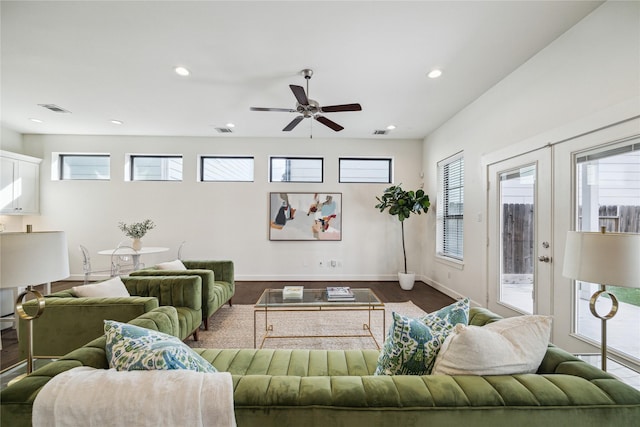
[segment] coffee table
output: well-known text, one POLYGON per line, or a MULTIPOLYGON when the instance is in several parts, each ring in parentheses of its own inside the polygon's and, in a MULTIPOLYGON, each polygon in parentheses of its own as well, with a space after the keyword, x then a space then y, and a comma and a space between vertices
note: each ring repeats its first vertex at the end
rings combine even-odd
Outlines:
POLYGON ((380 346, 371 330, 371 318, 372 312, 382 312, 382 336, 384 336, 386 329, 385 308, 384 304, 370 288, 350 288, 356 299, 349 301, 328 301, 326 289, 310 289, 304 288, 302 299, 294 300, 283 299, 282 289, 266 289, 254 306, 254 348, 257 348, 258 313, 264 313, 264 330, 265 334, 258 348, 263 348, 266 339, 283 338, 331 338, 354 337, 371 337, 379 350, 380 346), (269 323, 269 316, 284 311, 323 311, 332 312, 347 311, 367 311, 367 322, 363 324, 363 334, 336 335, 276 335, 272 324, 269 323))

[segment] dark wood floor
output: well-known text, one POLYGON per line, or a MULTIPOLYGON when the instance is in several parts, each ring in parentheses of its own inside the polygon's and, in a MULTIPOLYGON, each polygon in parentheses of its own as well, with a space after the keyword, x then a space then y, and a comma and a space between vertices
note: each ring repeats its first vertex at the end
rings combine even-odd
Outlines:
MULTIPOLYGON (((331 281, 330 286, 348 286, 356 288, 371 288, 383 302, 402 302, 411 301, 425 311, 431 312, 450 304, 455 300, 421 282, 417 282, 411 291, 403 291, 397 282, 383 281, 360 281, 356 282, 346 281, 331 281)), ((258 281, 237 281, 236 290, 233 300, 233 304, 254 304, 266 288, 278 288, 283 286, 283 282, 258 281)), ((13 365, 19 361, 19 355, 16 331, 12 328, 2 331, 2 349, 0 353, 0 370, 13 365)), ((315 282, 286 282, 286 285, 300 285, 310 288, 320 288, 327 286, 327 282, 315 282)), ((56 282, 52 284, 52 293, 75 286, 81 282, 56 282)))

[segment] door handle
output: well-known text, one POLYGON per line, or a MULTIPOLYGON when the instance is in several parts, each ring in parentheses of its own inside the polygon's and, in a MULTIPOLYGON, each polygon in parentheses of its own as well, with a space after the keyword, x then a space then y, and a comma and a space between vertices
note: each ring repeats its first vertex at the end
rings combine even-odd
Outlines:
POLYGON ((551 258, 547 256, 543 255, 544 256, 539 256, 538 259, 540 262, 544 262, 549 263, 551 260, 551 258))

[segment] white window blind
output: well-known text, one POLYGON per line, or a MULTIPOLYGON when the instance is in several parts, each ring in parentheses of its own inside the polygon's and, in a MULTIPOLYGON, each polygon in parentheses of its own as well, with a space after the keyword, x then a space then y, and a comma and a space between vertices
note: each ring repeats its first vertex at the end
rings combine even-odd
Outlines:
POLYGON ((61 154, 59 157, 59 166, 60 164, 59 177, 60 180, 110 180, 110 156, 107 154, 61 154))
POLYGON ((222 181, 245 182, 252 182, 254 179, 254 157, 202 156, 200 168, 201 172, 200 181, 222 181))
POLYGON ((130 158, 131 165, 130 176, 131 181, 182 181, 182 156, 148 155, 131 155, 130 158))
POLYGON ((462 152, 438 162, 438 192, 437 215, 437 254, 444 257, 452 258, 456 260, 463 260, 464 202, 464 158, 462 152))
POLYGON ((270 157, 270 182, 323 182, 323 158, 310 158, 288 157, 270 157))
POLYGON ((339 158, 339 182, 344 183, 392 183, 392 158, 339 158))

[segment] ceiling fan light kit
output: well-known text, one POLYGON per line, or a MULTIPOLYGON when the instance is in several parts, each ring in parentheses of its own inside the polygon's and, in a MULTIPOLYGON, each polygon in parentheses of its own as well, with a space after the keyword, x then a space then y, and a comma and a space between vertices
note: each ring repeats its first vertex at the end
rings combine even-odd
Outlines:
POLYGON ((251 111, 291 112, 300 114, 282 129, 286 132, 293 130, 304 118, 312 118, 333 130, 337 132, 343 130, 344 127, 324 116, 322 113, 344 112, 351 111, 361 111, 362 107, 357 103, 336 105, 326 106, 322 106, 315 100, 308 98, 309 88, 309 81, 313 75, 313 70, 309 69, 303 69, 300 74, 306 79, 306 91, 302 86, 294 85, 288 85, 297 101, 295 109, 255 107, 250 108, 251 111))

